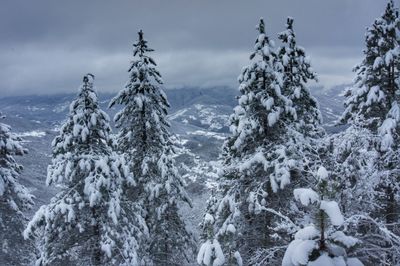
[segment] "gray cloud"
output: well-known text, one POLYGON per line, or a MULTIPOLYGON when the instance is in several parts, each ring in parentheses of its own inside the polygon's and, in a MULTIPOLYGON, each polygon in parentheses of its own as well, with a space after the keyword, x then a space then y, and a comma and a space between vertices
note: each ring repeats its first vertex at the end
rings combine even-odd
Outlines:
POLYGON ((151 47, 157 50, 152 54, 158 63, 167 87, 228 85, 237 86, 236 78, 243 66, 247 63, 256 35, 255 26, 260 16, 265 18, 269 35, 275 39, 278 32, 284 29, 286 17, 293 15, 299 43, 306 48, 319 75, 321 84, 328 86, 350 82, 353 76, 351 69, 362 57, 365 28, 371 24, 374 18, 383 12, 386 1, 366 0, 340 0, 332 1, 310 0, 297 0, 269 1, 263 0, 243 1, 221 0, 217 1, 173 0, 67 1, 37 0, 39 1, 4 0, 0 12, 0 35, 2 39, 0 46, 0 96, 20 94, 51 93, 75 91, 80 84, 82 73, 92 72, 96 74, 96 82, 99 89, 106 91, 116 91, 123 86, 127 78, 127 70, 132 53, 132 44, 136 37, 137 30, 143 29, 151 47))

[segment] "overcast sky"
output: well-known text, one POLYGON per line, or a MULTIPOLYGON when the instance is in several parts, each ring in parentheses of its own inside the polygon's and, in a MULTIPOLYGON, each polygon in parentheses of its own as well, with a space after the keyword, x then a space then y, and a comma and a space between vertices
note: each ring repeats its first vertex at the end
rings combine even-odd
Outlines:
POLYGON ((136 39, 138 30, 143 29, 150 47, 154 48, 153 57, 157 62, 166 87, 201 86, 228 86, 237 87, 237 78, 243 66, 247 64, 257 34, 255 27, 260 17, 265 19, 268 35, 276 40, 277 33, 284 30, 287 15, 294 17, 298 43, 305 48, 312 61, 314 69, 318 72, 321 85, 328 87, 338 84, 349 83, 353 79, 352 67, 361 60, 365 30, 385 9, 386 0, 198 0, 115 0, 72 1, 37 0, 33 1, 19 0, 2 0, 0 11, 0 96, 68 92, 76 92, 84 74, 90 72, 96 74, 96 86, 101 91, 116 91, 122 88, 128 77, 127 71, 132 55, 132 44, 136 39))

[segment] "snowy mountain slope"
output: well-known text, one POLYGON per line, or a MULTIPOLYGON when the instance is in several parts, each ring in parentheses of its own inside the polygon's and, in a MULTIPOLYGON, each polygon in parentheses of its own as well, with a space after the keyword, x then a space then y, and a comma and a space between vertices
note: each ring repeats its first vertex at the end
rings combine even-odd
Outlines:
POLYGON ((183 108, 173 113, 169 117, 169 119, 175 121, 179 122, 183 124, 188 124, 196 126, 204 129, 210 131, 225 132, 226 134, 229 130, 228 119, 229 121, 229 115, 232 109, 231 106, 224 105, 194 104, 194 105, 183 108))
POLYGON ((335 123, 338 119, 344 110, 344 97, 343 93, 346 87, 350 85, 340 85, 327 89, 315 88, 311 90, 313 94, 317 99, 319 103, 321 112, 323 117, 324 126, 328 133, 332 133, 340 131, 343 129, 343 126, 335 126, 335 123))

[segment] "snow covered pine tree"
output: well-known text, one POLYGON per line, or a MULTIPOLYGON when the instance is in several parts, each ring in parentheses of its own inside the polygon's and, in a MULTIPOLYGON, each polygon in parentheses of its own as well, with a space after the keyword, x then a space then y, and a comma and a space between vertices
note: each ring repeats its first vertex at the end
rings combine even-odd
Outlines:
POLYGON ((137 248, 135 239, 130 235, 130 227, 135 226, 123 220, 124 214, 120 206, 120 201, 122 189, 121 185, 126 179, 131 178, 123 158, 114 152, 112 148, 111 130, 108 116, 99 107, 97 96, 91 80, 93 76, 88 74, 84 78, 78 97, 70 106, 70 113, 58 136, 53 141, 53 156, 52 163, 48 168, 47 185, 56 184, 61 186, 61 190, 56 196, 52 198, 50 203, 41 207, 36 213, 24 231, 25 238, 32 236, 38 236, 41 250, 37 263, 41 265, 138 265, 136 252, 137 248))
POLYGON ((310 188, 299 188, 294 190, 294 198, 304 206, 314 205, 316 208, 315 214, 305 216, 302 222, 303 228, 298 230, 286 251, 282 262, 282 266, 296 266, 300 265, 315 266, 362 266, 363 264, 356 258, 348 258, 345 250, 355 246, 359 241, 355 238, 347 235, 338 228, 343 225, 344 221, 343 215, 340 211, 338 203, 327 199, 329 194, 336 194, 331 188, 336 188, 328 178, 328 172, 324 167, 320 167, 316 174, 317 186, 316 184, 317 192, 310 188))
MULTIPOLYGON (((215 234, 214 228, 218 205, 218 200, 213 194, 207 202, 207 206, 205 215, 202 222, 200 226, 202 233, 201 238, 205 241, 201 246, 199 251, 197 255, 197 260, 198 264, 205 265, 215 265, 217 266, 225 264, 225 257, 222 250, 221 246, 215 234)), ((230 232, 229 236, 232 237, 236 230, 233 224, 229 224, 229 230, 227 227, 227 231, 230 232)), ((241 265, 242 263, 241 258, 239 253, 236 253, 237 259, 237 264, 241 265)))
POLYGON ((286 31, 278 35, 289 46, 280 48, 278 55, 274 51, 273 44, 266 35, 264 22, 261 18, 258 28, 259 34, 255 46, 255 52, 250 56, 251 64, 245 68, 239 78, 241 96, 231 118, 231 130, 233 134, 225 143, 223 150, 224 167, 220 180, 220 198, 216 202, 215 213, 206 213, 203 228, 209 232, 211 223, 215 231, 215 240, 210 240, 210 234, 204 234, 205 238, 198 257, 198 263, 208 265, 222 265, 221 261, 225 261, 228 265, 238 264, 261 265, 280 265, 285 250, 290 241, 290 236, 297 229, 293 220, 297 216, 293 201, 289 200, 294 185, 307 184, 307 178, 310 174, 303 169, 313 166, 313 162, 318 155, 315 150, 311 138, 319 138, 324 134, 320 126, 321 118, 316 101, 311 95, 306 86, 307 81, 315 78, 304 50, 296 45, 293 29, 293 19, 289 18, 286 31), (218 256, 219 245, 224 253, 224 257, 218 256), (209 258, 211 253, 206 250, 214 252, 213 260, 209 258))
POLYGON ((340 203, 348 216, 353 215, 353 222, 361 240, 363 247, 358 250, 357 256, 366 263, 371 263, 375 265, 398 265, 400 261, 399 200, 400 141, 399 134, 400 109, 399 104, 400 90, 399 86, 400 64, 400 23, 398 11, 394 6, 393 1, 389 1, 383 15, 375 20, 373 24, 367 30, 363 61, 355 69, 356 75, 354 85, 346 91, 345 110, 340 122, 350 124, 349 128, 343 133, 330 139, 330 145, 332 152, 331 160, 332 172, 341 183, 342 199, 340 203))
MULTIPOLYGON (((29 194, 26 188, 18 182, 18 177, 23 167, 17 163, 13 157, 15 155, 21 156, 27 152, 20 144, 20 139, 10 132, 10 128, 7 124, 0 123, 0 246, 0 265, 19 265, 26 264, 32 260, 33 248, 32 243, 24 241, 22 234, 25 226, 26 219, 22 212, 33 205, 33 196, 29 194)), ((0 112, 0 119, 5 117, 0 112)))
POLYGON ((119 151, 125 155, 131 171, 137 180, 137 186, 131 188, 128 194, 129 200, 140 203, 144 214, 149 231, 149 236, 145 249, 141 255, 141 265, 182 265, 191 255, 190 251, 193 244, 192 236, 187 230, 184 222, 178 212, 178 203, 183 201, 191 205, 191 201, 185 191, 184 182, 179 175, 173 158, 174 152, 168 129, 169 124, 166 118, 169 105, 165 94, 161 87, 162 82, 160 73, 156 69, 156 62, 147 54, 154 50, 148 47, 141 30, 138 39, 134 46, 134 59, 128 71, 130 75, 128 83, 110 103, 110 108, 116 104, 124 105, 123 109, 117 113, 114 119, 119 132, 117 137, 119 151))
POLYGON ((317 76, 311 66, 310 60, 306 55, 304 48, 298 46, 296 42, 295 33, 293 27, 294 19, 288 16, 286 26, 286 30, 277 35, 284 45, 278 49, 278 54, 280 61, 284 68, 283 79, 283 94, 289 98, 295 111, 293 118, 289 126, 291 126, 306 138, 310 141, 319 140, 325 133, 321 125, 322 123, 322 118, 317 101, 311 94, 310 90, 308 88, 307 83, 313 80, 317 82, 317 76))

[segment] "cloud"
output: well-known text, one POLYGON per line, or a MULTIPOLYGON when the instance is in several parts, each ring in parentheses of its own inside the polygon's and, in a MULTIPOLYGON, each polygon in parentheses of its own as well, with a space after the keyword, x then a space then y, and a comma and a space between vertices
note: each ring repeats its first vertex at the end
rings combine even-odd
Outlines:
POLYGON ((262 15, 266 20, 268 34, 275 39, 278 32, 283 30, 286 16, 293 16, 299 44, 305 47, 314 64, 314 69, 319 73, 321 83, 327 86, 350 81, 353 75, 351 71, 352 66, 361 60, 365 29, 384 9, 385 1, 367 0, 343 0, 331 1, 309 0, 305 1, 289 0, 275 1, 255 0, 250 2, 226 0, 215 1, 171 0, 133 1, 129 0, 111 1, 63 1, 41 0, 28 2, 21 0, 5 0, 0 11, 0 34, 2 38, 0 45, 0 96, 8 95, 65 92, 75 91, 80 83, 82 74, 92 72, 96 74, 96 82, 99 89, 107 91, 116 91, 124 85, 128 77, 126 72, 132 55, 132 44, 136 37, 137 30, 143 29, 151 47, 156 50, 153 55, 158 64, 167 87, 200 86, 214 86, 218 85, 237 86, 237 78, 243 66, 247 64, 256 36, 255 26, 262 15))
MULTIPOLYGON (((80 83, 82 75, 88 72, 95 73, 97 87, 102 91, 115 92, 122 88, 129 77, 127 71, 131 57, 131 52, 106 54, 100 51, 92 50, 69 50, 30 46, 14 52, 0 54, 3 59, 0 63, 0 79, 3 87, 2 92, 5 96, 21 93, 46 93, 75 92, 80 83)), ((251 51, 241 50, 193 50, 187 50, 163 52, 154 52, 153 56, 157 63, 167 88, 182 87, 238 86, 237 78, 242 68, 249 63, 248 57, 251 51)), ((351 82, 353 76, 352 69, 361 59, 360 55, 341 57, 345 52, 341 49, 331 49, 329 54, 319 49, 311 49, 307 52, 311 58, 314 70, 319 74, 319 80, 322 85, 329 86, 351 82)))
POLYGON ((76 91, 81 82, 83 74, 90 72, 96 73, 96 81, 105 83, 104 86, 110 86, 113 82, 112 80, 118 79, 124 72, 123 56, 118 54, 105 54, 94 51, 88 51, 80 50, 70 51, 53 47, 49 48, 27 47, 27 48, 5 54, 1 53, 0 69, 1 67, 0 77, 2 89, 1 90, 4 95, 25 94, 31 94, 54 93, 76 91), (104 82, 104 78, 111 78, 111 80, 104 82))
POLYGON ((362 51, 357 49, 353 49, 346 47, 338 47, 332 48, 332 47, 328 49, 315 48, 317 49, 309 49, 308 54, 310 55, 314 70, 318 73, 319 84, 326 87, 331 87, 336 85, 347 84, 351 84, 354 78, 353 68, 362 61, 362 51))
POLYGON ((248 62, 249 52, 238 50, 228 50, 224 51, 214 50, 188 50, 184 51, 178 51, 159 55, 159 67, 163 74, 167 87, 172 87, 193 86, 198 87, 221 86, 237 86, 237 77, 239 74, 242 67, 248 62))

